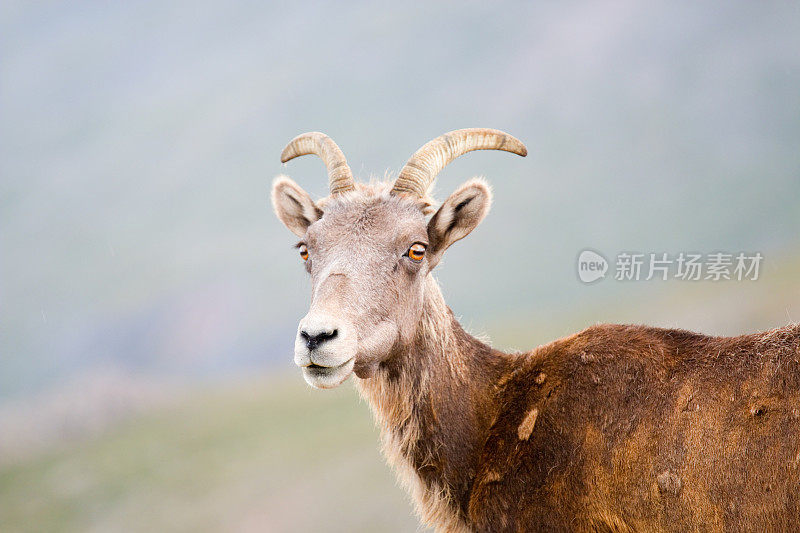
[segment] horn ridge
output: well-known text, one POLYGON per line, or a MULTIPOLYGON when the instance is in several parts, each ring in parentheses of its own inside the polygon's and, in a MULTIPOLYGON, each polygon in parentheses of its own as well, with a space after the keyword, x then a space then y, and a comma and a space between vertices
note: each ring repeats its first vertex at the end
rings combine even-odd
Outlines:
POLYGON ((342 151, 332 139, 323 133, 319 132, 308 132, 297 136, 288 143, 281 153, 281 162, 285 163, 297 157, 305 155, 317 155, 322 159, 328 172, 330 189, 332 195, 354 190, 355 185, 351 170, 342 151))
POLYGON ((417 150, 408 161, 399 174, 392 188, 392 194, 403 193, 421 197, 426 196, 438 173, 448 164, 458 157, 468 152, 476 150, 499 150, 514 153, 523 157, 527 155, 527 150, 523 143, 514 137, 500 130, 485 128, 469 128, 449 132, 430 141, 417 150))

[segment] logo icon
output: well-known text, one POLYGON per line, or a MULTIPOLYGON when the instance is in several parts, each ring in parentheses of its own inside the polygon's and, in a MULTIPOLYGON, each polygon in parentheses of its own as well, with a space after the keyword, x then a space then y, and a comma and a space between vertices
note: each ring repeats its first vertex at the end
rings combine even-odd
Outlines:
POLYGON ((584 283, 591 283, 604 278, 609 266, 608 262, 603 256, 596 252, 587 249, 582 251, 579 255, 577 263, 577 270, 579 279, 584 283))

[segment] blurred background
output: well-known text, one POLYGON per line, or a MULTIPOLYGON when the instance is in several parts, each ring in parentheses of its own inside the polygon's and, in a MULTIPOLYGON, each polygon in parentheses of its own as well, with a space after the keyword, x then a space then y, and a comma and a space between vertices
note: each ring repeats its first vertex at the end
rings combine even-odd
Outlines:
POLYGON ((278 154, 289 139, 306 130, 324 131, 336 140, 361 179, 397 171, 420 145, 447 130, 477 126, 504 129, 526 142, 530 152, 526 160, 494 151, 469 154, 444 169, 435 187, 440 201, 469 176, 485 175, 494 186, 495 202, 489 217, 469 238, 451 248, 436 273, 449 304, 468 329, 506 350, 528 349, 598 322, 634 322, 732 335, 800 321, 800 7, 793 2, 562 2, 550 4, 457 1, 412 8, 402 3, 126 2, 7 2, 0 5, 0 531, 416 531, 411 506, 379 454, 376 428, 349 382, 335 391, 310 391, 291 361, 294 331, 308 304, 308 283, 290 233, 273 217, 267 192, 274 175, 287 173, 316 197, 327 195, 324 165, 310 156, 281 167, 278 154), (761 252, 764 257, 758 281, 579 282, 575 258, 586 247, 612 258, 619 252, 761 252))

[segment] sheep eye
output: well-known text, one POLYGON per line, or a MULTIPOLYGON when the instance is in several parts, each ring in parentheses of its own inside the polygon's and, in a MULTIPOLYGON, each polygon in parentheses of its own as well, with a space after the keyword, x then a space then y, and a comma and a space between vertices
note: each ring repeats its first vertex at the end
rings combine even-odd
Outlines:
POLYGON ((309 256, 308 250, 306 246, 307 245, 302 244, 297 248, 299 248, 299 252, 301 257, 304 261, 307 261, 309 256))
POLYGON ((424 256, 426 249, 425 245, 420 243, 416 243, 410 247, 406 254, 410 259, 416 262, 421 262, 424 256))

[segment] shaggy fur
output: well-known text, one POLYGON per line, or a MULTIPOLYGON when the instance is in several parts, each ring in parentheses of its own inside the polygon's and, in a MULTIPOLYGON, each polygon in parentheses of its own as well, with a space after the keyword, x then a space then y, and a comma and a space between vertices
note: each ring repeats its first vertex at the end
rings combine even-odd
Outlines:
POLYGON ((442 531, 796 531, 800 529, 800 326, 793 325, 763 333, 731 338, 710 337, 684 331, 639 326, 599 325, 524 354, 510 355, 495 351, 465 333, 445 305, 432 278, 418 337, 404 356, 386 365, 375 379, 357 381, 360 390, 371 406, 381 427, 384 453, 412 495, 423 522, 442 531))
POLYGON ((600 325, 519 356, 497 384, 497 418, 487 433, 469 499, 468 518, 479 531, 556 530, 607 531, 800 531, 800 326, 794 325, 763 333, 730 338, 711 337, 683 331, 639 326, 600 325), (538 412, 532 423, 530 413, 538 412))

